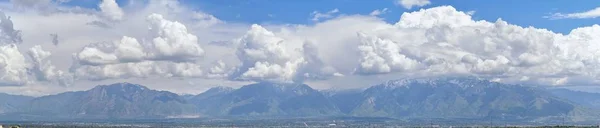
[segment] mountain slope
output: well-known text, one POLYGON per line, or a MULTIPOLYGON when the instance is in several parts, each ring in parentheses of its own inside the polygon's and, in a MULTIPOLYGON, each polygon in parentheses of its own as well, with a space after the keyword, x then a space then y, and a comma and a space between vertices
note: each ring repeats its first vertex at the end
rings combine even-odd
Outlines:
MULTIPOLYGON (((200 111, 206 114, 216 116, 287 116, 291 117, 306 116, 318 116, 339 114, 339 111, 329 101, 324 95, 304 84, 288 84, 270 83, 262 82, 264 83, 259 83, 247 85, 227 93, 214 96, 197 101, 200 111), (201 105, 203 104, 211 104, 209 105, 201 105)), ((207 94, 199 94, 203 96, 207 94)))
POLYGON ((220 87, 214 87, 189 99, 188 101, 196 106, 199 113, 205 113, 203 114, 212 113, 210 114, 220 113, 221 109, 222 108, 219 108, 222 101, 221 102, 223 96, 228 94, 232 92, 234 89, 229 87, 224 87, 218 86, 220 87))
POLYGON ((201 101, 208 98, 221 96, 225 94, 227 94, 233 91, 234 89, 230 87, 217 86, 219 87, 215 87, 211 88, 204 92, 200 94, 194 96, 190 98, 190 101, 201 101))
POLYGON ((4 93, 0 93, 0 114, 4 113, 8 113, 15 112, 23 111, 26 106, 27 108, 27 102, 28 104, 29 100, 33 99, 33 97, 16 95, 12 95, 4 93))
POLYGON ((352 89, 348 90, 338 90, 322 91, 323 94, 327 96, 331 103, 335 105, 342 113, 350 113, 356 106, 360 104, 360 100, 362 99, 362 92, 365 90, 359 89, 352 89))
POLYGON ((95 119, 134 118, 163 118, 169 116, 173 116, 194 113, 194 109, 193 105, 187 103, 185 99, 172 92, 151 90, 140 85, 125 83, 118 83, 110 85, 102 85, 86 91, 70 92, 36 98, 31 101, 31 109, 27 112, 38 114, 45 116, 56 116, 68 118, 91 118, 95 119))
POLYGON ((550 92, 558 97, 566 99, 590 108, 599 109, 600 109, 600 93, 596 93, 577 91, 567 89, 559 88, 557 89, 548 89, 549 93, 550 92))
MULTIPOLYGON (((358 96, 354 95, 344 97, 360 97, 356 102, 351 100, 343 105, 356 105, 350 107, 350 111, 345 111, 347 115, 358 116, 386 117, 409 118, 483 118, 491 116, 496 117, 519 119, 538 117, 551 117, 565 115, 576 116, 585 115, 586 110, 582 107, 565 100, 556 97, 540 89, 516 85, 510 85, 487 81, 471 77, 445 77, 441 78, 406 79, 389 81, 385 83, 370 87, 358 96)), ((339 109, 344 106, 338 106, 339 109)))

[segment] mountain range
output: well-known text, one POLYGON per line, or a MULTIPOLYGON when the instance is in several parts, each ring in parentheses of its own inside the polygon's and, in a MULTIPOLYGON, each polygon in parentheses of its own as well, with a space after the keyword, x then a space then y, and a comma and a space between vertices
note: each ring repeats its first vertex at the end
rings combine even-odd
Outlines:
POLYGON ((598 96, 598 94, 590 94, 565 90, 550 90, 542 88, 519 85, 504 84, 472 77, 439 77, 435 78, 419 78, 392 80, 364 89, 356 90, 318 91, 305 84, 261 82, 244 86, 237 89, 226 87, 215 87, 197 95, 188 95, 182 96, 166 91, 159 91, 150 89, 141 85, 126 83, 119 83, 108 85, 101 85, 85 91, 68 92, 40 97, 32 97, 0 94, 0 120, 10 119, 19 120, 64 119, 155 119, 177 117, 191 117, 188 115, 197 115, 202 118, 227 118, 231 117, 256 118, 337 117, 381 117, 401 119, 446 118, 461 118, 480 119, 491 118, 530 120, 549 120, 568 117, 571 121, 590 120, 598 118, 597 104, 588 100, 569 97, 576 94, 583 95, 598 96))
POLYGON ((69 92, 35 98, 31 98, 31 100, 23 100, 18 104, 21 104, 20 111, 11 111, 13 112, 4 114, 23 119, 64 119, 134 119, 159 118, 196 113, 194 106, 190 104, 182 97, 174 93, 163 91, 152 90, 140 85, 127 83, 118 83, 110 85, 100 85, 86 91, 69 92))

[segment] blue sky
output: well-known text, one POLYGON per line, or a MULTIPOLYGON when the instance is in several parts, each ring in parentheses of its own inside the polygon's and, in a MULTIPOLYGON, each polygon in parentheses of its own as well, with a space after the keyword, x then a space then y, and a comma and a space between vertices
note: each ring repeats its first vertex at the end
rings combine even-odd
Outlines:
MULTIPOLYGON (((310 20, 312 11, 326 12, 336 8, 343 14, 367 14, 376 9, 388 8, 390 12, 380 16, 388 22, 395 23, 403 12, 419 10, 419 8, 406 9, 396 5, 393 0, 250 0, 246 1, 238 0, 183 0, 183 3, 193 8, 201 10, 216 16, 216 17, 226 21, 246 22, 255 23, 281 23, 304 24, 310 24, 315 22, 310 20), (269 13, 273 16, 269 18, 269 13)), ((522 26, 533 26, 537 28, 545 28, 556 32, 567 33, 574 28, 592 25, 596 23, 600 23, 600 19, 567 19, 551 20, 543 17, 558 12, 567 13, 587 11, 600 6, 600 2, 596 0, 508 0, 497 1, 477 0, 432 0, 430 4, 422 8, 426 8, 445 5, 450 5, 462 11, 475 11, 474 18, 483 20, 494 21, 500 18, 510 23, 522 26)))

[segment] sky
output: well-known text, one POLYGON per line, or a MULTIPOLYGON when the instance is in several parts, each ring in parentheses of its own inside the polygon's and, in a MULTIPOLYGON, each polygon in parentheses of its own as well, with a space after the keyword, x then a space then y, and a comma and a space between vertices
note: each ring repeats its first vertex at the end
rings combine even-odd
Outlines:
POLYGON ((246 1, 230 0, 150 0, 146 1, 128 0, 2 0, 0 4, 0 76, 0 92, 23 95, 40 96, 70 91, 86 90, 96 85, 126 82, 141 84, 153 89, 170 91, 181 94, 197 94, 216 86, 239 87, 246 84, 263 81, 293 83, 304 83, 316 89, 340 89, 363 88, 389 80, 416 77, 474 76, 504 83, 531 86, 591 88, 600 87, 600 43, 600 2, 593 0, 568 1, 564 0, 531 1, 513 0, 340 0, 250 0, 246 1))

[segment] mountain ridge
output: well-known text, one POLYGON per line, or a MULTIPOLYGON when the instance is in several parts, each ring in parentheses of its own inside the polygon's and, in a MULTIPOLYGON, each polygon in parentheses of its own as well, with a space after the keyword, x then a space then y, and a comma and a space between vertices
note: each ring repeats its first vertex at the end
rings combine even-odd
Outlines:
POLYGON ((331 114, 326 111, 335 111, 334 106, 325 101, 325 96, 319 92, 304 84, 289 84, 265 82, 258 83, 247 85, 226 94, 206 100, 205 103, 211 103, 218 102, 209 107, 201 107, 198 109, 209 109, 207 111, 209 115, 222 116, 228 116, 232 115, 237 116, 283 116, 292 115, 301 116, 310 113, 317 115, 326 115, 331 114), (323 104, 313 104, 313 102, 321 103, 323 104), (315 99, 314 101, 310 101, 310 99, 315 99), (302 108, 297 106, 302 106, 302 108))
POLYGON ((483 118, 500 114, 514 118, 523 118, 551 116, 555 116, 565 113, 573 114, 584 109, 569 102, 563 101, 536 88, 519 85, 511 85, 494 82, 488 80, 471 77, 444 77, 446 78, 423 79, 407 79, 393 80, 369 87, 361 95, 362 99, 354 101, 360 103, 346 103, 349 104, 359 104, 349 111, 349 115, 383 117, 422 118, 442 117, 451 118, 460 117, 483 118))
POLYGON ((25 109, 16 109, 0 115, 8 115, 12 112, 25 119, 53 118, 68 119, 78 118, 95 119, 132 119, 155 118, 191 117, 208 118, 226 118, 321 117, 368 117, 404 119, 435 118, 466 118, 477 119, 493 117, 507 119, 534 120, 555 120, 559 117, 567 115, 571 121, 590 119, 599 114, 576 103, 557 97, 543 89, 521 85, 510 85, 472 77, 445 77, 441 78, 425 78, 389 80, 365 89, 343 90, 316 90, 305 84, 262 82, 246 85, 236 89, 228 87, 213 87, 202 93, 195 95, 181 96, 172 92, 152 90, 142 85, 129 83, 118 83, 107 85, 100 85, 88 90, 62 93, 53 95, 31 98, 28 104, 20 106, 25 109))
POLYGON ((30 113, 43 112, 48 112, 52 115, 56 115, 62 118, 66 117, 87 118, 95 119, 112 118, 156 118, 184 114, 189 112, 193 112, 193 107, 187 103, 185 99, 174 93, 166 91, 161 91, 151 90, 146 87, 140 85, 128 83, 117 83, 115 84, 97 86, 89 90, 63 93, 36 98, 32 100, 30 104, 30 113))

